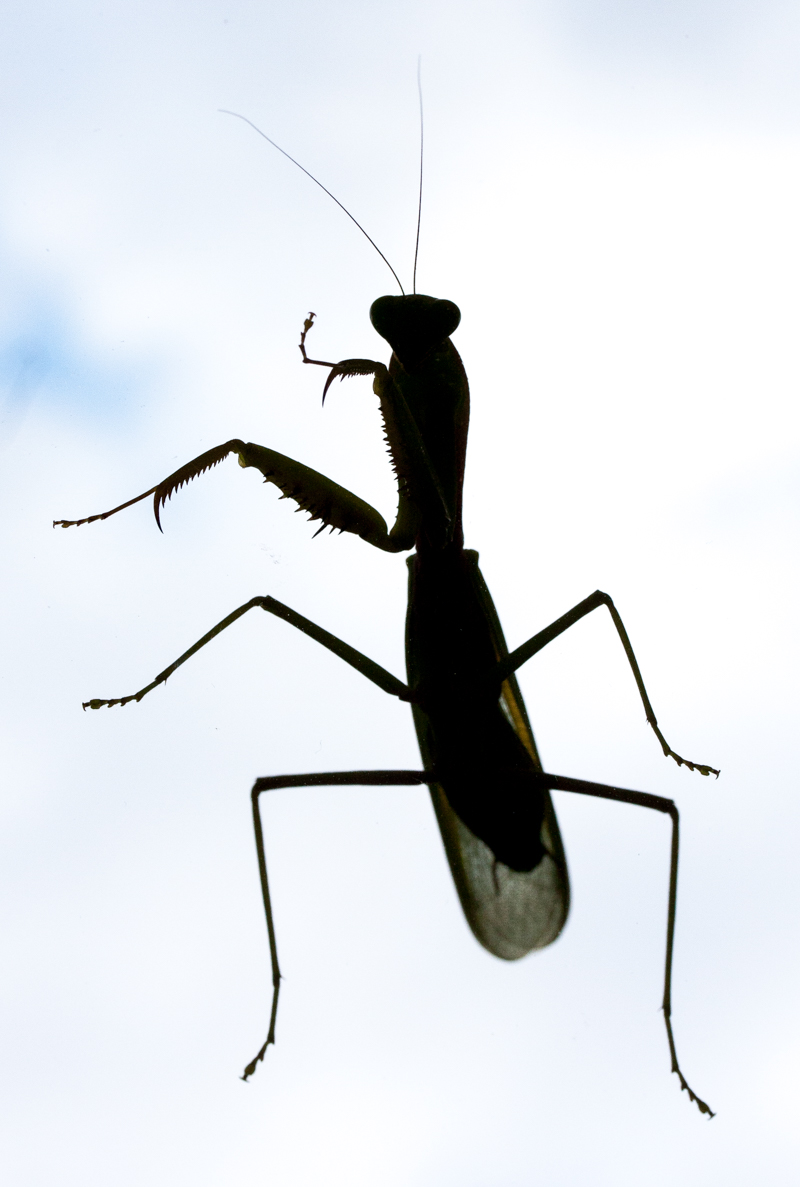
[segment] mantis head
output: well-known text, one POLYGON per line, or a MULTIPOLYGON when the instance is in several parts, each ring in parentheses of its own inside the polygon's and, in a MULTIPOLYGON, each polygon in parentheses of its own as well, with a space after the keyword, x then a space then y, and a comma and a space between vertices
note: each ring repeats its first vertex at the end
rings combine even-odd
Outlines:
POLYGON ((371 306, 370 319, 374 328, 392 347, 395 354, 407 372, 414 371, 429 354, 441 346, 454 332, 460 323, 461 315, 459 308, 451 301, 423 295, 385 296, 377 299, 371 306))

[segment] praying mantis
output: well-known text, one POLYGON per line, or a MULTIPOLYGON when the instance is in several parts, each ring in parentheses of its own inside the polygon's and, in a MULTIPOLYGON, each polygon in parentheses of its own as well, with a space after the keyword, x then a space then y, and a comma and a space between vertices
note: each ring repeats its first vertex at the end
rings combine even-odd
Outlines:
POLYGON ((470 400, 467 375, 452 339, 462 316, 453 301, 415 293, 378 297, 370 309, 371 324, 392 349, 390 364, 358 357, 331 362, 309 357, 306 343, 317 314, 307 315, 299 340, 303 363, 328 369, 322 403, 335 378, 372 377, 398 488, 398 511, 391 529, 376 509, 324 475, 270 448, 234 438, 197 456, 144 493, 102 514, 53 523, 64 528, 102 520, 152 495, 155 519, 175 492, 234 453, 242 467, 255 469, 324 528, 352 534, 388 554, 409 552, 405 682, 345 642, 268 594, 255 596, 225 617, 151 682, 131 696, 86 701, 83 709, 120 706, 142 699, 196 653, 250 610, 258 608, 278 617, 329 650, 385 692, 410 704, 422 759, 420 770, 367 770, 269 776, 256 779, 251 792, 253 822, 272 969, 272 996, 267 1038, 242 1075, 246 1081, 274 1042, 281 980, 261 818, 261 795, 274 789, 319 786, 428 786, 461 907, 476 938, 493 955, 512 962, 555 941, 567 919, 570 895, 566 859, 550 792, 555 790, 631 804, 668 814, 672 828, 664 984, 662 1005, 673 1071, 702 1114, 715 1115, 690 1087, 679 1066, 671 1021, 671 986, 678 869, 679 816, 672 799, 544 771, 515 673, 543 648, 593 611, 606 607, 627 659, 649 724, 667 758, 703 775, 720 774, 712 766, 688 761, 670 747, 658 725, 627 631, 610 596, 599 589, 509 653, 493 600, 479 568, 478 553, 464 547, 462 505, 470 400))

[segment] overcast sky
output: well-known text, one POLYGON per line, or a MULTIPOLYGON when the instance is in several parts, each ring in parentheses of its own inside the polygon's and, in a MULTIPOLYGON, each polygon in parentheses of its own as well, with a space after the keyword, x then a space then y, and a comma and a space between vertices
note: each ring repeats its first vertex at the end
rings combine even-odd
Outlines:
POLYGON ((630 1187, 796 1183, 800 1061, 796 737, 800 204, 800 17, 796 5, 765 0, 562 0, 482 3, 42 3, 6 3, 0 21, 3 163, 0 179, 0 528, 6 576, 2 607, 2 1178, 15 1187, 228 1187, 396 1187, 630 1187), (425 94, 425 184, 418 288, 461 306, 457 343, 473 388, 464 521, 513 648, 598 587, 611 593, 627 625, 663 732, 678 751, 723 769, 718 782, 679 770, 659 754, 607 615, 595 614, 526 666, 520 678, 547 769, 674 797, 682 813, 682 849, 673 996, 676 1039, 686 1077, 719 1115, 703 1120, 671 1077, 660 1007, 669 846, 668 820, 640 809, 555 795, 573 881, 572 916, 556 945, 511 965, 480 949, 461 916, 425 789, 282 791, 263 805, 284 985, 276 1047, 247 1087, 236 1078, 265 1037, 270 979, 247 792, 257 774, 420 765, 409 712, 296 631, 258 614, 237 624, 140 705, 82 714, 81 701, 135 692, 229 611, 256 594, 273 594, 402 676, 406 564, 351 537, 322 535, 233 459, 172 498, 159 534, 146 503, 102 524, 53 532, 51 520, 99 513, 148 488, 189 458, 236 435, 307 462, 393 516, 395 496, 369 379, 336 386, 321 409, 322 371, 301 367, 296 342, 309 309, 318 315, 310 343, 319 358, 389 357, 367 318, 372 300, 396 288, 384 264, 333 202, 224 107, 253 119, 346 203, 409 285, 412 269, 418 159, 417 55, 425 94))

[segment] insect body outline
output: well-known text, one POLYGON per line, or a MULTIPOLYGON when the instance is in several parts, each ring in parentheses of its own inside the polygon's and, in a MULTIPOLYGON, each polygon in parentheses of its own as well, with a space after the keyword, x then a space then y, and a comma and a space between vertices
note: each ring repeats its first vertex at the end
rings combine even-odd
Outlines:
POLYGON ((268 1035, 242 1077, 247 1080, 274 1041, 281 978, 267 872, 260 804, 264 792, 287 787, 353 785, 428 785, 463 912, 477 940, 495 956, 513 961, 556 940, 570 909, 566 860, 550 792, 559 790, 642 806, 670 815, 672 831, 663 1010, 674 1073, 703 1114, 714 1116, 709 1106, 693 1092, 679 1067, 671 1024, 671 978, 678 867, 678 812, 672 799, 545 772, 514 673, 529 659, 589 613, 605 606, 625 651, 649 723, 667 757, 702 774, 719 774, 713 767, 688 761, 668 746, 653 711, 627 632, 610 596, 598 590, 510 653, 475 551, 463 547, 462 503, 470 398, 466 372, 451 338, 460 323, 461 312, 453 302, 415 293, 377 298, 369 311, 373 326, 393 349, 389 366, 369 359, 345 359, 335 363, 309 358, 305 345, 316 315, 306 317, 299 345, 304 363, 329 368, 322 401, 334 380, 371 375, 398 484, 398 511, 391 529, 375 508, 322 474, 267 447, 233 438, 191 460, 150 490, 103 514, 53 524, 68 527, 104 519, 152 494, 156 521, 171 494, 234 452, 243 468, 254 468, 322 526, 354 534, 383 552, 409 552, 405 683, 360 652, 269 595, 257 595, 228 615, 145 687, 130 696, 85 702, 84 708, 110 707, 140 700, 204 646, 252 609, 261 608, 316 640, 386 692, 410 704, 423 763, 422 770, 330 772, 257 778, 251 796, 259 870, 270 948, 273 988, 268 1035))

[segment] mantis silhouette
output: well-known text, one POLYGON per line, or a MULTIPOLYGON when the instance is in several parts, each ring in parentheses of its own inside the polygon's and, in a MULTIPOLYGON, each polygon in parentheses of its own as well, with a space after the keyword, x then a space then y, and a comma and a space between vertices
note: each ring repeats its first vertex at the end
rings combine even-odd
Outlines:
POLYGON ((495 956, 512 961, 554 942, 565 924, 570 900, 566 859, 550 794, 555 789, 644 807, 670 815, 672 825, 663 1008, 673 1072, 701 1112, 713 1117, 710 1107, 693 1092, 679 1068, 671 1021, 671 984, 678 867, 679 816, 672 799, 545 772, 514 673, 529 659, 593 610, 607 608, 631 668, 648 722, 667 757, 701 775, 719 774, 713 767, 685 760, 669 746, 658 725, 626 630, 610 596, 598 590, 509 653, 499 619, 478 564, 478 553, 463 547, 462 496, 469 415, 469 387, 461 359, 451 339, 460 321, 460 309, 451 301, 403 291, 401 296, 382 296, 370 307, 371 324, 393 349, 389 365, 364 358, 329 362, 308 357, 306 345, 316 314, 306 317, 299 344, 304 363, 328 368, 322 403, 334 379, 371 375, 398 484, 398 511, 392 529, 372 506, 318 472, 267 447, 234 438, 196 457, 146 492, 102 514, 53 524, 68 527, 102 520, 152 495, 156 523, 167 500, 181 487, 234 453, 243 467, 253 467, 324 528, 355 534, 373 547, 393 554, 414 550, 408 561, 405 683, 359 651, 269 595, 256 596, 229 614, 140 691, 122 698, 89 700, 83 707, 95 709, 139 701, 203 647, 254 607, 273 614, 321 644, 387 693, 411 704, 423 765, 421 770, 370 770, 269 776, 257 779, 251 793, 255 839, 272 966, 272 997, 267 1039, 242 1076, 247 1080, 274 1041, 281 978, 267 873, 260 807, 261 794, 281 787, 427 785, 462 908, 476 939, 495 956))

